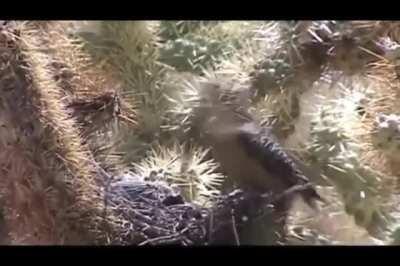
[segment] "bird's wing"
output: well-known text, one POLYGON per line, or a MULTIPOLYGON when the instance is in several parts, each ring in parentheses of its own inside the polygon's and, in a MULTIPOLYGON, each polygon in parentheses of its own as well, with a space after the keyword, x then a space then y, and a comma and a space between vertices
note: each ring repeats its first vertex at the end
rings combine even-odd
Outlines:
POLYGON ((281 179, 284 184, 291 186, 306 183, 310 182, 300 171, 297 167, 293 159, 286 153, 281 145, 274 139, 269 130, 263 129, 256 130, 248 127, 240 129, 238 137, 239 141, 249 156, 251 157, 260 163, 268 173, 281 179))
POLYGON ((269 174, 278 179, 288 188, 298 185, 306 185, 304 190, 300 192, 300 194, 308 205, 317 210, 316 200, 317 201, 327 202, 322 198, 311 184, 309 180, 297 166, 295 161, 285 152, 283 148, 272 136, 270 131, 262 128, 255 130, 255 126, 248 126, 241 129, 238 137, 241 144, 249 156, 260 163, 269 174))

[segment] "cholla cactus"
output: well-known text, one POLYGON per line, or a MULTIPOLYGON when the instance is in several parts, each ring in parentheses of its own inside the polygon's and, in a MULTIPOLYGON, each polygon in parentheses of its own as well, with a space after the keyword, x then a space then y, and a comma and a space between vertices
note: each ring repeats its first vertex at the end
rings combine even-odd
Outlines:
MULTIPOLYGON (((268 58, 261 63, 255 66, 255 71, 249 75, 254 76, 254 80, 252 85, 258 88, 262 88, 265 90, 276 90, 280 88, 284 87, 286 80, 288 80, 294 71, 293 66, 288 62, 283 59, 277 58, 268 58)), ((260 93, 259 91, 256 92, 260 93)))
POLYGON ((197 127, 199 119, 204 119, 204 108, 211 104, 218 99, 229 105, 233 105, 245 109, 250 109, 250 104, 249 89, 235 80, 228 79, 214 72, 211 73, 206 71, 205 76, 201 77, 189 74, 178 77, 178 81, 181 83, 177 90, 171 92, 167 98, 171 103, 171 108, 166 112, 165 119, 164 129, 169 132, 174 134, 178 139, 187 138, 194 140, 199 138, 197 127), (218 85, 214 92, 210 91, 206 89, 208 83, 212 83, 218 85))
POLYGON ((300 21, 295 23, 281 22, 281 37, 284 44, 281 51, 286 51, 287 62, 288 60, 294 69, 292 79, 294 83, 304 82, 307 83, 317 80, 326 67, 340 71, 347 75, 362 73, 368 64, 380 60, 384 52, 381 46, 376 43, 384 35, 382 26, 372 25, 371 23, 363 25, 359 23, 350 21, 300 21))
MULTIPOLYGON (((218 69, 220 64, 227 60, 241 49, 245 39, 249 38, 252 34, 251 30, 254 26, 248 22, 197 22, 195 29, 184 34, 179 34, 175 38, 171 36, 167 38, 165 43, 161 48, 161 61, 173 67, 179 71, 188 71, 196 73, 202 73, 203 69, 218 69)), ((180 25, 190 25, 190 22, 188 22, 180 25)), ((179 22, 177 22, 176 28, 179 28, 179 22)))
POLYGON ((46 52, 50 49, 46 43, 46 29, 34 23, 19 22, 14 25, 2 26, 0 41, 3 49, 1 81, 2 85, 0 119, 2 126, 0 146, 1 146, 0 162, 2 174, 0 185, 5 221, 10 233, 12 243, 39 244, 108 243, 109 239, 118 239, 120 224, 111 213, 104 217, 102 191, 99 185, 99 178, 92 164, 93 158, 90 151, 81 138, 78 127, 67 111, 63 91, 53 79, 51 55, 46 52))
POLYGON ((197 203, 202 205, 206 205, 212 202, 214 196, 219 194, 219 188, 223 180, 224 176, 217 172, 218 164, 211 160, 206 159, 208 150, 196 147, 192 147, 186 151, 184 147, 178 144, 174 144, 171 148, 165 148, 161 146, 154 148, 148 156, 140 162, 133 164, 133 171, 140 176, 151 181, 163 181, 180 189, 187 201, 197 203))
POLYGON ((370 234, 376 237, 386 237, 385 233, 388 227, 389 221, 388 210, 390 210, 390 206, 386 206, 391 189, 383 185, 393 179, 373 170, 360 162, 359 157, 362 149, 354 140, 350 130, 351 126, 351 116, 356 120, 357 114, 356 109, 357 105, 353 105, 353 114, 346 112, 344 106, 340 109, 339 105, 328 111, 321 112, 321 117, 312 123, 311 134, 312 141, 309 149, 315 166, 319 168, 326 180, 337 188, 344 202, 346 212, 354 216, 356 224, 367 229, 370 234), (347 124, 348 129, 344 124, 347 124))
MULTIPOLYGON (((311 39, 305 39, 301 33, 300 26, 286 25, 290 22, 280 22, 276 27, 277 40, 273 51, 266 52, 263 59, 256 64, 250 74, 250 82, 254 95, 255 113, 267 120, 269 125, 273 125, 278 136, 285 138, 295 130, 293 126, 300 113, 299 97, 312 86, 315 81, 319 79, 325 67, 327 59, 327 49, 325 45, 316 43, 311 39)), ((269 40, 265 38, 265 43, 269 40)))
POLYGON ((396 145, 390 145, 389 143, 394 144, 396 138, 383 140, 382 137, 391 131, 390 128, 394 129, 393 125, 395 121, 391 121, 392 126, 387 125, 386 120, 393 120, 395 114, 399 114, 400 110, 398 105, 399 89, 400 83, 397 77, 395 66, 388 61, 382 60, 381 62, 370 66, 369 74, 370 86, 370 95, 362 124, 363 128, 363 135, 360 139, 363 143, 365 150, 362 154, 361 158, 364 163, 381 172, 387 175, 391 175, 398 176, 400 172, 398 165, 399 159, 396 155, 396 145), (382 119, 378 118, 382 115, 382 119))
POLYGON ((272 95, 267 95, 262 101, 258 101, 250 110, 257 118, 263 125, 267 125, 272 127, 274 133, 277 137, 281 139, 285 139, 289 135, 295 130, 294 126, 295 122, 298 117, 300 113, 299 97, 299 93, 295 90, 290 90, 286 91, 280 90, 279 92, 272 95))
MULTIPOLYGON (((338 71, 342 75, 351 75, 359 73, 368 73, 368 64, 381 60, 383 51, 376 43, 379 35, 359 29, 350 22, 325 21, 307 22, 302 21, 294 24, 282 21, 279 25, 279 30, 280 45, 276 47, 275 53, 269 54, 262 61, 255 65, 255 69, 251 73, 251 82, 256 94, 256 101, 261 100, 267 95, 271 98, 277 91, 282 97, 282 91, 287 93, 286 99, 297 99, 291 97, 296 94, 298 98, 303 93, 330 70, 338 71), (296 92, 287 92, 293 90, 296 92)), ((290 110, 290 106, 286 106, 285 110, 290 110)))
POLYGON ((195 36, 189 35, 184 38, 167 41, 163 47, 161 53, 161 61, 173 67, 178 71, 188 71, 197 73, 201 73, 202 69, 208 67, 212 67, 212 64, 218 63, 217 58, 227 52, 227 44, 218 40, 208 39, 202 36, 195 36))
POLYGON ((165 40, 174 40, 196 31, 200 28, 206 26, 208 26, 219 23, 218 21, 161 21, 160 24, 160 36, 165 40))
POLYGON ((105 138, 107 143, 111 143, 110 139, 114 138, 118 135, 120 127, 132 130, 136 124, 136 118, 135 109, 132 104, 134 101, 130 94, 123 93, 119 82, 95 63, 91 55, 85 50, 82 41, 74 35, 68 34, 71 27, 68 22, 47 22, 45 26, 41 25, 42 29, 41 39, 49 48, 48 52, 51 62, 51 75, 60 88, 67 108, 68 114, 76 119, 82 135, 91 150, 99 161, 109 169, 113 163, 114 168, 122 158, 110 157, 111 149, 105 149, 106 145, 103 144, 105 138), (101 142, 101 148, 98 146, 101 142))
POLYGON ((357 226, 353 216, 346 213, 344 209, 344 204, 338 192, 335 187, 323 186, 318 186, 318 192, 330 203, 324 206, 317 212, 310 211, 303 202, 297 201, 290 212, 288 224, 288 244, 303 245, 335 245, 339 244, 344 245, 365 245, 378 244, 382 245, 384 241, 379 241, 378 239, 371 237, 369 233, 364 228, 357 226))
POLYGON ((140 153, 149 148, 152 141, 157 140, 159 136, 163 113, 168 104, 165 100, 163 96, 165 92, 162 83, 166 68, 159 61, 159 55, 158 38, 156 34, 158 30, 158 23, 147 21, 102 21, 96 23, 99 25, 89 34, 84 32, 84 30, 80 30, 79 35, 84 38, 88 50, 97 60, 98 64, 103 65, 103 69, 107 70, 113 78, 121 82, 121 87, 124 95, 133 95, 131 104, 136 106, 137 122, 139 126, 136 131, 139 140, 132 136, 132 130, 121 130, 119 137, 125 140, 120 145, 119 150, 128 154, 125 158, 126 162, 139 159, 133 154, 140 153), (137 151, 137 149, 145 149, 142 151, 137 151), (145 142, 148 145, 140 145, 145 142))
POLYGON ((193 114, 194 108, 199 105, 200 95, 198 83, 196 77, 192 75, 186 75, 186 77, 178 76, 180 77, 175 77, 170 76, 170 84, 179 84, 176 90, 171 90, 171 94, 166 97, 171 103, 171 107, 164 116, 166 120, 162 128, 167 131, 177 133, 178 138, 183 137, 186 133, 190 131, 193 125, 193 114))
POLYGON ((290 22, 280 22, 277 26, 279 30, 278 33, 279 39, 273 53, 267 53, 261 61, 255 65, 254 69, 250 74, 252 78, 252 85, 259 96, 264 97, 266 93, 271 94, 272 91, 278 89, 294 89, 293 86, 298 90, 302 87, 309 87, 314 81, 318 79, 323 70, 327 60, 327 49, 326 45, 316 42, 307 35, 302 33, 303 27, 311 27, 304 22, 297 25, 288 25, 290 22))
POLYGON ((395 158, 399 158, 400 152, 400 117, 393 114, 389 115, 385 115, 381 114, 377 118, 375 131, 372 133, 373 137, 374 143, 378 149, 382 149, 386 154, 395 158))
MULTIPOLYGON (((238 42, 234 45, 235 49, 229 58, 225 58, 216 66, 216 73, 223 76, 240 81, 242 84, 247 83, 251 84, 254 77, 258 74, 254 71, 254 66, 259 66, 262 62, 260 64, 260 58, 270 58, 282 48, 283 42, 281 38, 281 30, 279 22, 226 22, 216 26, 215 29, 220 29, 215 33, 221 32, 220 35, 232 35, 236 37, 230 42, 238 42), (252 76, 248 74, 252 72, 252 76)), ((273 63, 278 64, 285 65, 283 68, 286 68, 285 62, 273 63)), ((279 71, 275 71, 274 76, 280 75, 279 71)), ((262 81, 263 75, 261 72, 260 81, 262 81)), ((281 79, 279 77, 275 79, 281 79)), ((263 84, 257 84, 261 86, 263 84)))
POLYGON ((380 30, 373 26, 372 26, 375 30, 368 28, 366 24, 362 25, 356 22, 350 21, 319 21, 308 23, 300 33, 300 35, 309 35, 313 41, 328 48, 326 51, 326 63, 329 63, 331 67, 348 75, 362 73, 366 66, 370 63, 379 60, 379 56, 382 55, 382 51, 376 43, 380 36, 380 30))
POLYGON ((384 20, 386 21, 351 21, 349 24, 356 30, 355 33, 370 36, 370 39, 384 38, 387 37, 396 42, 399 42, 399 25, 400 25, 398 21, 390 21, 384 20))

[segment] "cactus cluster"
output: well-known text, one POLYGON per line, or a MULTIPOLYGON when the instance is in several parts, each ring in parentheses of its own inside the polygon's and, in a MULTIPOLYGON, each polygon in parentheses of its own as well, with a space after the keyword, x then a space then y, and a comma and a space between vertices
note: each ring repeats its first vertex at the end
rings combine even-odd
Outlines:
POLYGON ((253 106, 250 110, 258 119, 263 125, 267 126, 272 127, 274 134, 276 134, 279 139, 284 139, 294 132, 295 128, 295 122, 298 117, 300 113, 299 94, 295 89, 286 91, 282 90, 272 95, 267 95, 263 100, 253 104, 253 106))
POLYGON ((137 106, 136 111, 137 122, 141 126, 137 128, 135 136, 129 128, 124 128, 120 132, 118 138, 120 140, 115 152, 121 152, 126 154, 124 161, 128 163, 139 159, 138 155, 144 154, 146 150, 150 149, 153 142, 157 140, 160 134, 160 127, 162 123, 163 111, 168 106, 168 102, 164 99, 165 88, 162 84, 167 69, 159 60, 159 50, 158 43, 159 39, 157 35, 159 28, 159 23, 155 22, 141 21, 102 21, 93 23, 98 23, 93 32, 86 32, 84 28, 75 33, 82 39, 87 51, 92 55, 94 61, 106 69, 109 75, 120 82, 121 94, 128 99, 132 99, 127 103, 133 106, 137 106))
POLYGON ((214 25, 218 23, 218 21, 177 21, 171 20, 169 21, 161 21, 160 24, 160 37, 165 40, 174 40, 184 36, 190 33, 197 31, 202 27, 207 26, 214 25))
POLYGON ((295 27, 282 23, 279 28, 281 42, 277 44, 276 51, 272 54, 266 52, 266 57, 254 66, 254 70, 250 73, 252 86, 261 96, 265 95, 266 91, 275 89, 273 87, 284 88, 293 85, 296 87, 308 86, 319 77, 326 62, 326 57, 327 49, 325 45, 316 43, 311 40, 302 40, 299 30, 295 27))
POLYGON ((239 22, 235 24, 231 22, 227 23, 220 23, 211 21, 207 23, 203 22, 172 22, 161 23, 161 32, 171 32, 172 29, 178 33, 172 35, 168 33, 160 50, 160 61, 172 67, 179 72, 192 72, 200 75, 206 69, 211 69, 216 70, 221 63, 233 55, 242 45, 242 38, 246 37, 247 32, 236 30, 237 32, 232 33, 232 28, 237 28, 241 26, 239 22), (189 27, 193 30, 188 31, 189 27), (227 24, 232 23, 232 25, 227 24))
POLYGON ((199 87, 195 85, 197 82, 197 78, 191 75, 187 75, 184 77, 171 77, 170 82, 177 90, 172 93, 166 96, 171 103, 171 108, 166 112, 165 116, 165 122, 163 128, 165 131, 175 133, 178 139, 183 137, 192 129, 193 123, 194 110, 198 104, 200 100, 200 94, 199 87), (177 81, 180 82, 180 86, 174 85, 177 81))
MULTIPOLYGON (((327 183, 332 185, 339 191, 344 203, 345 211, 354 217, 356 224, 365 228, 372 236, 385 239, 389 224, 388 220, 390 217, 390 206, 386 206, 391 189, 385 187, 383 181, 388 182, 391 177, 385 176, 362 163, 359 158, 362 149, 358 143, 354 141, 354 137, 341 125, 344 117, 339 108, 331 110, 325 106, 311 126, 311 142, 308 149, 310 155, 309 159, 311 163, 316 169, 320 169, 320 173, 327 183)), ((355 108, 354 115, 357 115, 355 108)))
MULTIPOLYGON (((234 221, 235 214, 228 213, 243 197, 234 198, 227 209, 221 205, 225 196, 221 185, 225 178, 211 152, 201 142, 196 130, 202 104, 213 103, 202 94, 202 81, 215 81, 225 89, 211 94, 230 104, 240 106, 252 114, 262 124, 272 128, 277 137, 289 144, 296 135, 300 167, 309 168, 313 180, 330 202, 312 222, 301 221, 306 211, 296 205, 290 210, 294 218, 288 225, 287 243, 316 245, 358 243, 334 230, 325 230, 323 223, 331 227, 339 218, 334 217, 338 211, 344 213, 358 226, 357 238, 361 231, 392 244, 399 244, 398 187, 400 153, 399 78, 399 23, 391 21, 177 21, 134 21, 26 22, 3 22, 0 27, 0 242, 10 244, 109 244, 168 243, 168 236, 178 243, 188 244, 205 240, 193 236, 206 237, 202 229, 205 216, 198 210, 221 210, 225 216, 234 221), (170 196, 176 201, 171 205, 153 197, 170 196), (334 95, 332 102, 321 95, 334 95), (305 127, 308 134, 299 133, 305 127), (306 115, 304 109, 312 111, 306 115)), ((275 223, 268 217, 240 228, 241 244, 275 242, 274 230, 281 232, 285 222, 275 223)), ((227 236, 233 235, 230 224, 227 236)))
MULTIPOLYGON (((264 61, 258 63, 251 75, 250 84, 259 96, 250 109, 263 123, 273 126, 278 137, 285 138, 295 130, 295 122, 300 113, 299 99, 306 88, 305 84, 311 84, 325 75, 333 86, 345 84, 338 80, 343 76, 354 75, 362 66, 371 71, 369 64, 379 58, 381 51, 372 44, 380 35, 369 35, 367 31, 362 31, 349 22, 329 22, 318 22, 302 26, 317 32, 317 36, 300 28, 295 29, 296 35, 288 46, 281 45, 277 52, 269 54, 264 61), (348 46, 354 47, 354 63, 345 61, 341 66, 340 59, 341 51, 351 50, 348 46), (369 44, 368 49, 373 49, 372 54, 367 51, 357 48, 361 44, 369 44), (296 55, 295 60, 308 59, 305 63, 293 63, 293 55, 296 55), (305 81, 303 73, 308 73, 309 79, 305 81), (369 56, 358 56, 357 53, 365 53, 369 56), (296 50, 301 52, 301 57, 296 54, 296 50), (262 92, 259 88, 265 88, 267 92, 262 92), (318 41, 318 36, 324 40, 318 41), (298 79, 299 83, 293 82, 298 79)), ((308 148, 309 159, 312 165, 325 179, 321 184, 337 187, 340 197, 344 202, 346 211, 355 218, 356 224, 365 228, 373 235, 383 238, 388 227, 388 213, 392 207, 387 205, 390 189, 386 190, 386 186, 394 180, 385 173, 374 171, 357 158, 365 153, 363 143, 364 139, 358 135, 367 134, 365 128, 361 130, 357 127, 363 127, 363 121, 371 106, 375 104, 375 100, 370 100, 374 90, 357 92, 359 88, 353 84, 360 81, 351 81, 347 86, 354 87, 351 98, 352 103, 336 104, 340 101, 333 104, 337 110, 343 109, 345 114, 333 114, 328 111, 321 111, 321 117, 312 123, 311 136, 313 140, 308 148), (352 132, 357 134, 352 137, 352 132)), ((284 26, 282 32, 291 37, 290 31, 284 26)), ((377 63, 373 72, 377 75, 377 70, 383 70, 377 63)), ((228 73, 223 67, 215 72, 228 73)), ((349 96, 347 92, 341 95, 338 99, 349 96)), ((182 115, 186 112, 176 110, 182 115)), ((189 121, 183 118, 179 121, 189 121)))
POLYGON ((392 114, 388 115, 380 114, 377 118, 376 125, 375 129, 372 134, 374 145, 379 149, 383 150, 385 153, 394 158, 399 158, 400 144, 400 117, 396 115, 392 114))
POLYGON ((145 180, 165 182, 176 187, 187 201, 196 203, 202 205, 210 204, 215 196, 219 195, 219 188, 225 176, 217 172, 218 164, 212 160, 207 160, 206 157, 208 151, 199 147, 194 147, 186 148, 176 143, 170 148, 159 146, 153 149, 149 155, 141 162, 133 164, 133 171, 139 176, 144 177, 145 180))
POLYGON ((94 159, 90 150, 81 137, 81 133, 74 119, 68 113, 63 90, 53 79, 52 64, 49 48, 46 44, 46 29, 39 24, 19 22, 14 25, 6 25, 1 32, 1 42, 4 48, 2 60, 2 73, 1 114, 2 127, 0 164, 3 172, 0 186, 5 220, 11 243, 50 244, 107 243, 107 239, 115 237, 120 233, 120 224, 114 222, 112 213, 108 218, 103 215, 101 180, 93 166, 94 159), (17 112, 15 106, 19 106, 17 112))
POLYGON ((187 71, 196 73, 200 73, 205 68, 211 67, 218 62, 218 57, 228 52, 227 50, 226 43, 219 40, 208 39, 202 36, 186 36, 185 37, 167 41, 163 47, 161 54, 160 61, 168 65, 173 67, 178 71, 186 72, 187 71))
POLYGON ((306 88, 310 87, 316 81, 320 78, 327 69, 338 71, 345 75, 352 75, 357 74, 366 70, 368 65, 379 60, 383 57, 384 51, 377 43, 382 34, 372 33, 370 31, 361 29, 351 22, 324 21, 308 22, 300 21, 302 22, 283 22, 280 26, 280 33, 282 42, 277 48, 275 53, 269 54, 260 62, 255 65, 254 70, 250 73, 253 87, 258 95, 265 96, 266 92, 275 88, 296 87, 292 89, 302 92, 306 88))
MULTIPOLYGON (((283 58, 267 58, 266 60, 259 64, 255 66, 255 71, 250 74, 252 76, 258 76, 254 80, 252 85, 257 88, 263 88, 266 90, 275 90, 281 88, 285 86, 285 81, 290 78, 293 73, 293 66, 288 61, 283 58)), ((263 95, 267 94, 259 91, 256 92, 263 95)))

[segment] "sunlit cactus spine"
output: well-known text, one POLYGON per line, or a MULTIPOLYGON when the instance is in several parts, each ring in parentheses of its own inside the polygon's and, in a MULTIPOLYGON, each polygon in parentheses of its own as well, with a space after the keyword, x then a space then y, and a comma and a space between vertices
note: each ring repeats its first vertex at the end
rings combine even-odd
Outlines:
POLYGON ((187 34, 192 33, 196 31, 201 27, 207 26, 211 26, 220 22, 216 21, 209 21, 191 20, 177 21, 171 20, 173 21, 161 21, 160 24, 160 37, 165 40, 174 40, 184 36, 187 34))
MULTIPOLYGON (((265 119, 268 124, 272 125, 278 136, 284 139, 294 132, 294 125, 301 112, 300 107, 299 99, 303 93, 311 87, 315 81, 319 79, 325 67, 327 59, 327 49, 325 45, 316 43, 311 40, 301 40, 300 30, 295 27, 291 26, 289 22, 279 22, 274 26, 277 35, 274 50, 267 46, 265 47, 265 55, 260 58, 249 73, 250 79, 249 83, 253 94, 253 99, 256 113, 265 119)), ((266 37, 264 42, 269 42, 266 37)), ((265 33, 267 37, 268 31, 265 33)))
POLYGON ((396 64, 388 59, 384 59, 368 66, 368 78, 371 84, 369 88, 369 92, 368 100, 366 105, 364 118, 362 123, 364 135, 362 141, 366 151, 361 155, 363 162, 375 169, 387 175, 399 176, 400 173, 398 152, 397 118, 400 113, 398 102, 400 95, 400 81, 397 76, 396 64))
POLYGON ((246 110, 250 108, 250 92, 248 88, 235 80, 230 79, 216 73, 205 71, 203 76, 198 76, 190 73, 186 73, 172 78, 169 82, 178 82, 179 85, 175 86, 176 90, 171 92, 166 97, 171 103, 170 109, 166 110, 165 117, 165 122, 162 129, 172 134, 180 141, 199 141, 200 134, 199 127, 207 115, 205 111, 211 102, 220 101, 223 105, 232 106, 246 110), (216 88, 208 90, 207 84, 214 84, 216 88))
POLYGON ((9 231, 10 242, 18 244, 106 244, 113 240, 117 241, 121 224, 110 212, 104 216, 103 193, 101 187, 102 178, 98 174, 95 161, 89 148, 84 143, 78 126, 68 111, 63 90, 53 78, 52 54, 46 53, 46 29, 33 23, 20 22, 15 25, 6 25, 1 34, 1 42, 5 49, 1 80, 2 84, 1 103, 2 136, 0 162, 3 173, 0 186, 6 227, 9 231), (22 107, 16 109, 15 104, 22 107))
POLYGON ((124 94, 129 95, 133 95, 131 104, 135 106, 137 110, 137 122, 138 126, 133 137, 132 130, 122 130, 120 138, 129 141, 123 141, 119 148, 122 153, 126 154, 125 159, 126 162, 134 161, 140 159, 135 154, 141 154, 151 147, 151 143, 159 138, 164 109, 167 109, 168 103, 164 97, 165 89, 162 81, 165 75, 166 67, 159 62, 159 37, 157 36, 160 23, 152 21, 100 21, 95 29, 90 33, 85 33, 83 29, 78 33, 85 41, 87 50, 96 58, 98 63, 105 69, 114 77, 121 82, 121 87, 124 94))
POLYGON ((356 224, 366 229, 372 236, 385 239, 390 219, 389 211, 390 207, 386 206, 390 192, 382 183, 383 178, 387 180, 390 178, 383 175, 362 164, 359 159, 361 147, 351 139, 348 132, 345 131, 340 124, 342 114, 332 111, 322 111, 312 124, 311 133, 311 142, 309 148, 311 164, 321 170, 320 173, 326 183, 335 187, 339 192, 344 203, 345 211, 350 215, 354 216, 356 224))
POLYGON ((400 117, 394 114, 388 115, 381 114, 377 118, 376 125, 375 129, 372 134, 374 145, 379 149, 380 149, 389 156, 393 158, 398 160, 400 157, 400 117))
POLYGON ((170 147, 159 146, 151 151, 146 158, 137 163, 133 164, 133 172, 147 180, 152 181, 164 182, 177 188, 184 197, 186 201, 191 202, 205 206, 209 206, 213 201, 214 197, 218 196, 220 192, 220 187, 225 177, 217 171, 219 165, 212 160, 206 158, 208 150, 195 146, 187 147, 176 143, 170 147))
POLYGON ((282 125, 289 128, 295 122, 300 113, 298 99, 303 93, 312 87, 331 71, 336 73, 332 81, 333 83, 342 76, 350 76, 368 72, 367 65, 380 60, 382 49, 374 42, 378 40, 378 35, 367 31, 359 30, 351 22, 328 21, 300 21, 296 22, 282 21, 277 26, 280 41, 273 53, 267 53, 255 66, 250 79, 256 102, 262 101, 266 96, 273 102, 279 101, 278 108, 286 106, 280 110, 269 104, 267 109, 271 109, 268 113, 277 113, 278 128, 282 125), (365 48, 362 44, 368 44, 365 48))
POLYGON ((178 71, 189 71, 197 73, 201 73, 202 69, 211 66, 216 63, 216 59, 222 54, 223 56, 226 44, 218 40, 208 39, 202 36, 193 36, 191 35, 184 38, 167 41, 165 45, 163 46, 160 60, 166 64, 173 67, 178 71))
POLYGON ((299 103, 299 98, 300 94, 294 90, 295 89, 286 91, 282 90, 271 95, 267 95, 264 99, 259 101, 253 105, 250 111, 257 119, 262 125, 271 127, 275 135, 280 139, 285 139, 294 132, 296 119, 299 117, 301 111, 299 103))
POLYGON ((112 139, 117 137, 121 127, 134 130, 136 123, 136 116, 132 96, 123 92, 119 81, 108 72, 100 67, 93 59, 93 56, 84 49, 84 45, 81 39, 76 35, 69 33, 74 29, 70 22, 57 21, 47 22, 46 30, 42 31, 42 40, 49 46, 51 50, 49 50, 53 78, 60 88, 66 105, 68 114, 72 116, 76 121, 83 137, 97 160, 109 169, 117 167, 121 160, 121 156, 116 156, 112 154, 112 139), (108 145, 103 145, 105 141, 108 145))
POLYGON ((163 129, 164 131, 174 135, 178 140, 183 141, 187 140, 188 135, 192 130, 195 125, 194 120, 194 109, 200 105, 201 99, 199 81, 199 77, 189 73, 178 75, 170 75, 167 86, 175 87, 175 90, 170 90, 169 94, 165 96, 170 103, 170 108, 165 112, 164 117, 163 129))
POLYGON ((160 60, 180 72, 187 71, 202 75, 203 69, 211 69, 215 70, 222 61, 227 60, 241 47, 242 40, 241 39, 245 37, 245 33, 238 30, 232 33, 232 28, 240 27, 230 22, 203 21, 197 22, 174 22, 163 22, 161 25, 161 37, 163 30, 167 32, 173 30, 178 32, 172 36, 165 36, 163 45, 160 49, 161 56, 160 60), (185 27, 195 27, 192 31, 185 31, 185 27))

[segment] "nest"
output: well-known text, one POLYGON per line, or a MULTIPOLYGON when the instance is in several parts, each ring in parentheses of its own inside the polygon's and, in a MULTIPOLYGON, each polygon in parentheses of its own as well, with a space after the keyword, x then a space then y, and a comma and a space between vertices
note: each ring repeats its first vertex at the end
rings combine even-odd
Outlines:
POLYGON ((126 232, 121 236, 123 242, 135 245, 158 245, 162 244, 185 245, 240 244, 240 236, 253 221, 261 218, 273 221, 277 218, 273 208, 275 204, 284 200, 292 194, 307 187, 299 186, 293 187, 278 195, 268 194, 260 194, 250 191, 236 190, 228 194, 220 196, 211 208, 205 208, 195 204, 186 202, 180 192, 173 189, 165 183, 145 181, 137 176, 125 175, 122 179, 110 185, 107 195, 107 206, 124 220, 129 222, 126 227, 126 232))

